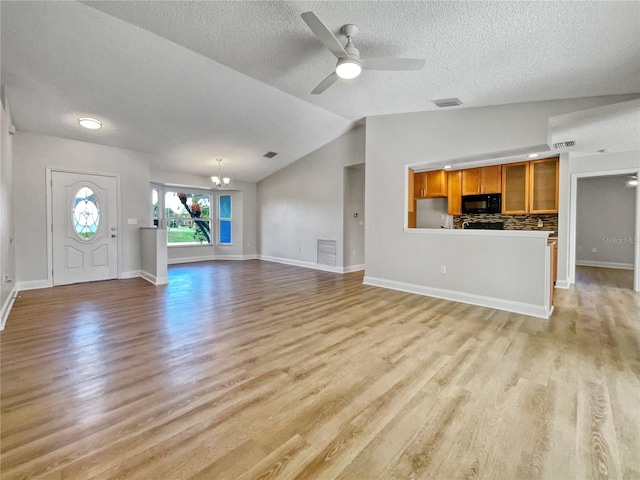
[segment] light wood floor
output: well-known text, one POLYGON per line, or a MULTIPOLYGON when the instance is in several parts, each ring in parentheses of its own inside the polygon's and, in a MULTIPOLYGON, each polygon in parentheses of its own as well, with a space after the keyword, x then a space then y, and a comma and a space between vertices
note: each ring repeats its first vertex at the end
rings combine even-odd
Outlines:
POLYGON ((557 291, 557 308, 550 321, 361 285, 362 273, 339 275, 259 261, 192 264, 170 267, 170 285, 157 288, 138 278, 23 292, 13 308, 1 340, 1 479, 29 478, 69 479, 257 479, 546 478, 551 479, 640 478, 640 295, 631 291, 631 272, 580 267, 578 288, 557 291))

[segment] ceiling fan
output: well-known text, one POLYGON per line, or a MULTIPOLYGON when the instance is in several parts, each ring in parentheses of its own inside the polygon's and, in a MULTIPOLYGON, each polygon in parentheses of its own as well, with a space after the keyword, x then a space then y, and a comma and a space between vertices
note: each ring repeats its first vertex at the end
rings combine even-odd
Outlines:
POLYGON ((347 37, 347 43, 344 47, 316 15, 312 12, 301 13, 302 18, 324 46, 338 58, 335 71, 322 81, 311 93, 316 94, 322 93, 340 78, 347 79, 355 78, 360 75, 361 70, 389 70, 393 71, 420 70, 425 66, 425 59, 382 57, 361 59, 359 51, 353 44, 353 38, 359 31, 358 26, 351 24, 346 24, 341 29, 341 33, 347 37))

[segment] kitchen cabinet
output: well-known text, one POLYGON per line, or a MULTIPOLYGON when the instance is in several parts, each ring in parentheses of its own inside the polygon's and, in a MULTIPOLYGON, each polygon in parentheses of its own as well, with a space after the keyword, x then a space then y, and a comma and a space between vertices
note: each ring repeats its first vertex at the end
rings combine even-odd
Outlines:
POLYGON ((408 186, 407 190, 408 194, 408 211, 407 224, 408 228, 416 228, 416 201, 414 197, 415 184, 415 174, 413 169, 409 168, 408 171, 408 186))
POLYGON ((541 214, 558 212, 558 186, 559 170, 558 157, 553 158, 503 165, 502 198, 502 214, 541 214))
POLYGON ((558 185, 559 169, 558 158, 545 159, 532 161, 529 162, 530 178, 530 185, 529 189, 530 193, 529 213, 535 214, 552 213, 557 213, 558 209, 558 185))
POLYGON ((503 165, 502 172, 502 214, 524 214, 528 213, 529 195, 529 162, 520 162, 503 165))
POLYGON ((431 198, 438 198, 447 197, 447 173, 444 169, 437 171, 414 173, 414 197, 418 199, 431 198))
POLYGON ((462 215, 461 208, 462 203, 461 199, 462 191, 462 170, 448 172, 448 215, 462 215))
POLYGON ((502 185, 502 165, 491 166, 467 169, 462 170, 462 195, 490 194, 491 193, 501 193, 502 185))

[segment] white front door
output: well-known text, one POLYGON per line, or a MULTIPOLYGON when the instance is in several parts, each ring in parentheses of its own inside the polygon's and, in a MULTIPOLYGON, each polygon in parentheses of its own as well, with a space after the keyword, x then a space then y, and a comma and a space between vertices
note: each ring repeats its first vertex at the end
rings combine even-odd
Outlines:
POLYGON ((117 278, 118 233, 117 188, 117 178, 110 176, 51 171, 52 209, 53 282, 56 285, 112 279, 117 278))

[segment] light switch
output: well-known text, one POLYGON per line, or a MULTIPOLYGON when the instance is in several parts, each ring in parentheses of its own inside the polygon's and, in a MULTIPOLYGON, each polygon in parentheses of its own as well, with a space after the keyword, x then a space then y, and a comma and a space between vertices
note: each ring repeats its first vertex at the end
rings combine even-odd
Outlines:
POLYGON ((131 225, 135 225, 139 222, 137 222, 137 218, 129 218, 128 220, 128 224, 131 225))

